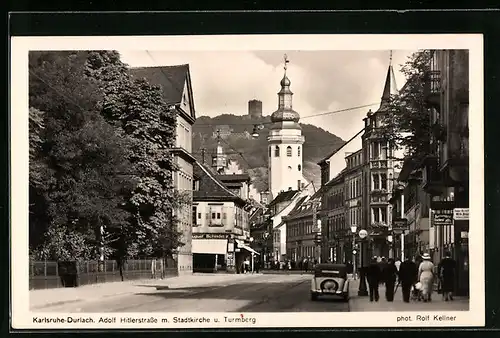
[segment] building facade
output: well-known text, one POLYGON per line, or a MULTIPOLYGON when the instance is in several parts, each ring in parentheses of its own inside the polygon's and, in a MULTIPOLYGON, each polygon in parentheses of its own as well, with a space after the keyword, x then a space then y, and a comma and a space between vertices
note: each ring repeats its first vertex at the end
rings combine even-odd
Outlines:
MULTIPOLYGON (((362 149, 346 155, 346 169, 344 173, 345 181, 345 201, 347 230, 350 238, 348 238, 349 243, 352 243, 351 227, 356 227, 357 233, 362 227, 363 221, 363 173, 364 165, 363 153, 362 149)), ((352 257, 353 244, 345 245, 351 249, 351 257, 345 257, 350 261, 357 260, 357 266, 359 266, 360 253, 357 253, 352 257)), ((358 239, 356 233, 354 243, 358 239)))
POLYGON ((322 195, 319 191, 311 196, 304 196, 300 198, 294 208, 284 219, 287 228, 286 247, 286 259, 297 263, 306 259, 314 261, 321 261, 320 243, 317 236, 322 232, 317 227, 317 221, 321 207, 321 199, 322 195))
POLYGON ((291 82, 286 75, 286 64, 287 60, 285 58, 285 73, 283 78, 280 83, 281 89, 278 95, 278 109, 271 116, 271 123, 268 139, 268 157, 269 179, 269 189, 274 199, 281 191, 298 190, 303 188, 306 184, 302 171, 303 159, 303 152, 302 147, 304 140, 299 122, 300 116, 297 112, 292 109, 292 98, 293 94, 290 89, 291 82))
POLYGON ((345 181, 345 176, 343 171, 339 175, 328 182, 321 188, 322 192, 322 207, 319 213, 321 221, 322 232, 321 245, 321 261, 328 261, 339 263, 343 263, 349 260, 350 240, 352 238, 346 226, 345 181))
POLYGON ((389 239, 392 214, 392 206, 389 202, 391 195, 394 178, 394 169, 393 150, 385 140, 384 135, 381 131, 387 112, 387 108, 391 95, 397 94, 394 72, 391 64, 389 66, 379 109, 374 112, 370 110, 364 120, 365 128, 362 137, 362 155, 364 162, 363 185, 363 221, 362 228, 367 230, 369 237, 369 243, 365 257, 372 256, 378 256, 389 257, 390 247, 389 239))
POLYGON ((457 289, 459 293, 466 294, 469 290, 469 252, 468 243, 469 221, 468 217, 469 199, 469 130, 468 126, 469 116, 469 55, 468 50, 436 50, 431 52, 430 66, 428 71, 425 92, 426 103, 430 111, 431 123, 433 127, 430 143, 430 152, 423 164, 422 187, 431 197, 431 226, 430 231, 431 245, 435 260, 440 259, 446 250, 450 250, 458 265, 457 289), (462 217, 453 217, 454 211, 461 210, 462 217))
POLYGON ((194 221, 192 246, 194 270, 203 272, 222 270, 230 272, 239 272, 244 259, 255 252, 250 246, 249 205, 246 200, 227 188, 217 175, 200 163, 196 162, 194 169, 197 180, 194 184, 192 217, 194 221))
POLYGON ((195 122, 196 118, 192 86, 190 74, 189 64, 172 66, 133 68, 131 70, 132 75, 147 79, 149 83, 161 86, 165 102, 171 106, 177 114, 176 121, 176 147, 172 150, 174 157, 174 161, 177 165, 179 169, 174 173, 173 178, 174 188, 180 192, 186 194, 189 202, 174 212, 179 220, 178 229, 182 235, 180 241, 185 244, 177 249, 177 253, 174 258, 176 262, 179 275, 192 273, 192 253, 191 249, 192 237, 192 218, 191 209, 193 178, 193 164, 196 160, 192 155, 192 126, 195 122))

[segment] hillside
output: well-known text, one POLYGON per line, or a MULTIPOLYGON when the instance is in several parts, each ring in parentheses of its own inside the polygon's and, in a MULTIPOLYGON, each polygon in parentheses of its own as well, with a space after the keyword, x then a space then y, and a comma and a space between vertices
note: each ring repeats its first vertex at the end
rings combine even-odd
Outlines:
MULTIPOLYGON (((259 119, 252 119, 248 116, 239 116, 224 114, 212 118, 205 116, 198 117, 193 127, 193 153, 198 160, 202 161, 204 147, 205 162, 209 164, 216 147, 216 140, 214 136, 218 126, 228 126, 232 129, 231 135, 222 142, 225 152, 232 158, 237 160, 243 168, 248 170, 257 189, 264 191, 267 187, 267 139, 270 116, 259 119), (263 123, 263 129, 259 131, 260 137, 256 139, 244 137, 245 132, 252 133, 254 123, 258 124, 263 123)), ((302 132, 305 137, 305 143, 303 147, 303 168, 305 178, 312 181, 317 187, 320 183, 320 170, 317 162, 342 145, 344 141, 338 137, 318 127, 308 124, 301 124, 302 132)))

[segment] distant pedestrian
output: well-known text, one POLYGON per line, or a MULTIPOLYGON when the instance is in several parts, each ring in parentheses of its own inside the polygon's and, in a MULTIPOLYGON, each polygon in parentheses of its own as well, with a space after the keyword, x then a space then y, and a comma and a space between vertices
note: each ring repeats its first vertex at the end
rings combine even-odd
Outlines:
POLYGON ((390 258, 382 271, 383 279, 386 289, 385 293, 386 299, 387 301, 392 302, 394 299, 394 293, 395 289, 394 289, 397 277, 397 273, 398 273, 397 269, 394 263, 394 259, 390 258))
POLYGON ((402 263, 400 259, 398 258, 396 258, 395 263, 395 265, 398 271, 399 271, 401 263, 402 263))
POLYGON ((373 258, 370 264, 367 268, 366 273, 366 277, 369 287, 369 292, 370 302, 374 301, 378 302, 379 298, 379 284, 381 280, 381 274, 380 267, 378 263, 376 258, 373 258))
MULTIPOLYGON (((387 262, 385 257, 381 257, 378 263, 379 264, 379 268, 382 273, 385 269, 387 265, 387 262)), ((381 277, 380 282, 380 283, 384 283, 384 281, 381 277)))
POLYGON ((403 302, 409 303, 410 299, 410 295, 412 286, 417 282, 417 264, 410 259, 406 259, 405 261, 401 263, 398 273, 399 283, 401 286, 403 298, 403 302))
POLYGON ((427 252, 422 255, 423 260, 418 269, 419 281, 421 284, 423 300, 425 302, 431 301, 431 297, 433 289, 434 272, 434 265, 431 261, 431 257, 427 252))
POLYGON ((443 296, 444 301, 453 300, 454 283, 455 279, 456 271, 456 262, 451 256, 451 252, 445 252, 445 257, 441 261, 438 266, 438 274, 440 279, 441 285, 441 289, 443 296))

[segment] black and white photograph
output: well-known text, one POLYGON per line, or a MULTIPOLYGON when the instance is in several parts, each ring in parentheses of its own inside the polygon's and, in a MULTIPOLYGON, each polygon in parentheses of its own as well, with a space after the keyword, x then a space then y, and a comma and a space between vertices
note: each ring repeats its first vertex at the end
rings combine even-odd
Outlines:
POLYGON ((396 35, 318 36, 257 36, 115 37, 61 38, 12 38, 11 129, 13 181, 12 276, 13 323, 26 328, 199 328, 403 326, 476 326, 484 322, 484 272, 483 169, 482 36, 396 35), (369 312, 361 325, 357 312, 369 312))

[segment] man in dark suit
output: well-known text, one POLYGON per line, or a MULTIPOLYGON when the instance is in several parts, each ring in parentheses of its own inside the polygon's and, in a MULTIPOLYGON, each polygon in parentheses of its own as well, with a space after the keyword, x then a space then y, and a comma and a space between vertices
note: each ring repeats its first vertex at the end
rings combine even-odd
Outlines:
POLYGON ((410 294, 412 285, 416 284, 417 278, 417 264, 408 258, 403 262, 401 263, 398 274, 399 276, 399 281, 401 285, 402 293, 404 302, 409 303, 410 299, 410 294))
POLYGON ((370 264, 366 269, 366 277, 369 287, 369 291, 370 303, 374 300, 378 303, 379 297, 379 284, 381 281, 381 272, 379 264, 376 258, 373 258, 370 264))

